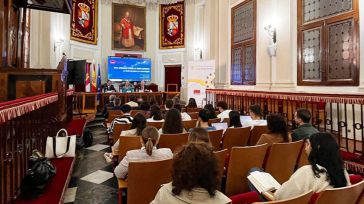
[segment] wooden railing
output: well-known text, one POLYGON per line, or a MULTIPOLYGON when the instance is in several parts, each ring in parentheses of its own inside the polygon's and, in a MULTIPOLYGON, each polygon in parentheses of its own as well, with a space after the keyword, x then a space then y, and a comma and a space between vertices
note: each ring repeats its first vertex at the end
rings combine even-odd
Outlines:
POLYGON ((282 114, 286 119, 288 123, 292 128, 296 128, 294 117, 295 110, 299 108, 305 108, 311 111, 312 115, 312 124, 322 131, 327 131, 337 136, 338 142, 340 146, 350 152, 357 153, 363 155, 364 147, 363 113, 364 99, 364 94, 331 94, 311 93, 289 92, 244 91, 237 90, 210 89, 206 91, 206 99, 207 103, 215 104, 218 101, 226 101, 230 109, 237 110, 246 115, 249 113, 249 106, 252 104, 260 104, 265 118, 267 114, 274 113, 282 114))
MULTIPOLYGON (((25 98, 7 102, 0 103, 0 179, 0 204, 12 203, 19 194, 19 188, 23 177, 25 176, 28 164, 28 159, 34 149, 37 149, 44 153, 46 140, 47 136, 55 135, 56 131, 63 126, 66 121, 59 121, 59 96, 56 92, 37 96, 25 98)), ((72 91, 67 92, 66 103, 67 111, 61 112, 72 113, 72 91)), ((62 118, 67 120, 71 117, 67 116, 62 118)))

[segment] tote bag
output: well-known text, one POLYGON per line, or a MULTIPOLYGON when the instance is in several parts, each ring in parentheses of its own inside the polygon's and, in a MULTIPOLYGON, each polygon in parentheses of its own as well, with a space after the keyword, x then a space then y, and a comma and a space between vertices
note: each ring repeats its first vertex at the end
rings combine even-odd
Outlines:
POLYGON ((49 158, 54 158, 71 157, 75 157, 76 141, 76 135, 70 136, 68 136, 68 132, 64 129, 60 129, 54 137, 47 137, 46 149, 46 153, 45 156, 49 158), (62 131, 66 133, 66 137, 59 137, 59 133, 62 132, 62 131))

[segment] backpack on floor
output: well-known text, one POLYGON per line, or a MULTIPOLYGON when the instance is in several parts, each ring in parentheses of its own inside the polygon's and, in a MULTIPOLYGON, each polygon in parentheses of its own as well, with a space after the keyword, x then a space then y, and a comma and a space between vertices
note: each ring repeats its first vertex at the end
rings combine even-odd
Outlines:
POLYGON ((89 147, 92 146, 93 142, 93 134, 92 134, 90 129, 89 128, 85 128, 83 134, 83 139, 84 145, 85 147, 89 147))

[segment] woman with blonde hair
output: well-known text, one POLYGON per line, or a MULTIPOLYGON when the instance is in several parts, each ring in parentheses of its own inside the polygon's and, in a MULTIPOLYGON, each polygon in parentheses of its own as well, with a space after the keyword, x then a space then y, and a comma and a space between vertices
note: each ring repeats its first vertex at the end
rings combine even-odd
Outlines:
POLYGON ((158 130, 154 127, 146 127, 142 132, 142 136, 140 137, 140 141, 142 145, 142 149, 132 150, 127 152, 126 155, 116 168, 114 172, 116 177, 120 179, 126 179, 128 171, 128 166, 129 162, 142 161, 155 161, 159 160, 172 159, 173 155, 172 151, 168 148, 163 148, 157 149, 158 139, 159 141, 159 135, 158 130))

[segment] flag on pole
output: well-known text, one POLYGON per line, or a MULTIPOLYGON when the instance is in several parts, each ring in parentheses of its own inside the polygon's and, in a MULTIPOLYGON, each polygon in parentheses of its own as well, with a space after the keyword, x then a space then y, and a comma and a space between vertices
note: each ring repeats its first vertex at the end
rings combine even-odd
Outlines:
POLYGON ((98 64, 98 69, 97 84, 97 93, 98 91, 97 99, 98 103, 100 102, 101 88, 101 77, 100 68, 100 64, 98 64))
POLYGON ((90 92, 91 90, 90 75, 90 64, 88 63, 86 63, 86 73, 85 88, 86 92, 90 92))
POLYGON ((92 82, 91 88, 91 92, 97 92, 96 75, 97 74, 96 71, 95 64, 92 64, 93 68, 92 71, 93 69, 92 74, 92 80, 91 84, 92 82))

